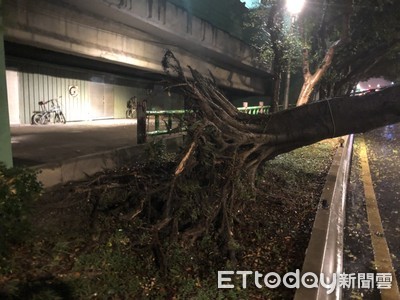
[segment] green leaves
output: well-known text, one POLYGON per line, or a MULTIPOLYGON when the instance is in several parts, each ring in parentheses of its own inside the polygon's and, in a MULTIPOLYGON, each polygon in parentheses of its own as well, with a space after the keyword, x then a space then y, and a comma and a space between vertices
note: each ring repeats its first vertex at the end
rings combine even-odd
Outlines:
POLYGON ((27 214, 32 201, 36 200, 40 194, 42 188, 40 183, 36 179, 36 173, 29 169, 14 168, 8 169, 2 164, 0 164, 0 248, 0 256, 6 255, 11 245, 22 241, 28 231, 29 225, 27 219, 27 214))

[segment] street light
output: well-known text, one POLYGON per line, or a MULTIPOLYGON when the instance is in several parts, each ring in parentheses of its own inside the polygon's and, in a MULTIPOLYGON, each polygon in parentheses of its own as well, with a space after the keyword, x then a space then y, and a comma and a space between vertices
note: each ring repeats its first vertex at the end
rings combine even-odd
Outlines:
MULTIPOLYGON (((290 21, 290 34, 292 33, 293 27, 293 23, 296 17, 301 11, 305 3, 305 0, 286 0, 286 7, 291 16, 290 21)), ((288 62, 286 83, 284 97, 284 101, 283 105, 284 109, 288 109, 289 97, 289 91, 291 76, 290 72, 291 68, 291 58, 289 54, 288 62)))
POLYGON ((287 0, 286 3, 286 7, 289 12, 292 16, 300 13, 304 5, 305 1, 306 0, 287 0))

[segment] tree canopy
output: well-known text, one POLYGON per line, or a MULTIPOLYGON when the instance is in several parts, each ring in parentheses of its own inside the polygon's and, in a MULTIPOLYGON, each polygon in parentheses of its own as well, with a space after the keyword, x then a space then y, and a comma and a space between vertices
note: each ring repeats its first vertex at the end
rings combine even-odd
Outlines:
POLYGON ((382 0, 378 1, 370 0, 323 0, 307 1, 303 10, 299 15, 292 36, 287 26, 289 16, 281 0, 264 0, 259 7, 251 11, 250 16, 253 33, 249 41, 261 50, 261 59, 268 63, 279 64, 279 68, 274 65, 275 75, 287 69, 288 56, 292 58, 291 71, 303 74, 305 83, 311 76, 316 75, 315 81, 306 94, 307 100, 311 99, 312 93, 319 92, 319 98, 325 98, 347 94, 351 91, 357 82, 373 77, 384 77, 393 81, 397 80, 398 61, 400 49, 399 36, 400 1, 382 0), (300 55, 304 56, 301 63, 299 59, 300 55), (300 42, 302 51, 298 50, 300 42), (264 20, 272 20, 272 23, 264 20))
POLYGON ((398 54, 400 50, 400 34, 399 36, 400 25, 398 21, 400 17, 400 2, 388 0, 376 1, 369 0, 365 1, 358 0, 354 2, 352 9, 352 16, 350 26, 350 40, 338 53, 337 57, 334 61, 333 67, 331 73, 334 77, 335 84, 333 94, 327 95, 338 95, 348 84, 353 85, 357 82, 368 78, 381 76, 397 82, 398 54))

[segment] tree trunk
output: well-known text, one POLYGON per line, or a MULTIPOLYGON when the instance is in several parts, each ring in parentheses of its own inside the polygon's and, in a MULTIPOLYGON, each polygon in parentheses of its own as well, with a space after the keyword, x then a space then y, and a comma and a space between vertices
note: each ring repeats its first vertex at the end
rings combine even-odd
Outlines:
POLYGON ((297 102, 297 106, 299 106, 308 103, 309 100, 314 88, 320 81, 322 77, 326 72, 330 65, 331 65, 335 50, 335 48, 339 43, 341 41, 337 41, 329 48, 327 52, 321 65, 314 74, 311 74, 310 69, 309 54, 308 49, 303 49, 303 74, 304 82, 300 93, 297 102))
MULTIPOLYGON (((306 47, 303 51, 303 73, 304 83, 297 101, 297 106, 299 106, 308 103, 313 90, 317 85, 332 63, 336 48, 339 46, 349 42, 350 21, 352 13, 352 1, 346 1, 345 8, 342 18, 343 22, 340 39, 332 44, 328 49, 322 62, 314 74, 311 75, 309 57, 309 51, 306 47)), ((317 43, 316 49, 321 48, 326 49, 326 12, 328 1, 324 1, 323 7, 324 7, 323 11, 316 41, 317 43)))
POLYGON ((280 15, 282 3, 280 2, 274 2, 271 8, 270 14, 269 14, 266 27, 268 31, 271 38, 271 47, 274 53, 273 64, 274 88, 273 97, 270 109, 270 112, 277 112, 279 109, 280 93, 280 89, 282 77, 282 68, 281 63, 283 54, 281 50, 279 33, 282 29, 281 24, 281 20, 282 16, 280 15))
POLYGON ((272 113, 277 112, 279 109, 280 90, 281 82, 281 74, 280 70, 277 72, 275 72, 274 79, 274 87, 273 98, 271 102, 271 106, 270 111, 272 113))

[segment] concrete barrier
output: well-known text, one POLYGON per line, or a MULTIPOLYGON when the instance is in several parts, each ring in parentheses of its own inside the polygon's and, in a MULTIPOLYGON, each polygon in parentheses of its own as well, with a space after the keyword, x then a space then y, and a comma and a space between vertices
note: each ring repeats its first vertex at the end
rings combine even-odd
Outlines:
MULTIPOLYGON (((338 149, 328 174, 326 182, 321 196, 312 231, 301 273, 302 278, 308 271, 320 277, 320 274, 324 274, 325 282, 330 283, 334 273, 338 274, 343 272, 343 231, 345 219, 345 208, 346 194, 352 155, 353 143, 353 135, 345 137, 343 146, 338 149)), ((341 288, 336 288, 334 292, 328 294, 328 289, 324 287, 319 283, 318 288, 307 288, 302 284, 296 292, 294 299, 297 300, 330 299, 342 299, 342 292, 341 288)), ((312 283, 306 282, 307 286, 312 283)))
MULTIPOLYGON (((86 155, 61 161, 57 163, 52 163, 35 166, 34 169, 39 170, 38 179, 43 185, 44 188, 50 188, 60 184, 65 184, 69 182, 83 180, 90 176, 108 169, 116 168, 139 162, 143 162, 145 159, 145 150, 148 144, 143 144, 127 147, 123 147, 108 151, 86 155)), ((163 139, 167 152, 175 152, 183 143, 183 136, 181 135, 163 139)))

